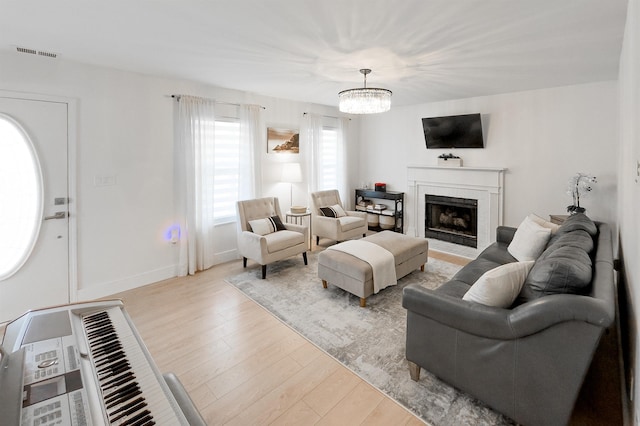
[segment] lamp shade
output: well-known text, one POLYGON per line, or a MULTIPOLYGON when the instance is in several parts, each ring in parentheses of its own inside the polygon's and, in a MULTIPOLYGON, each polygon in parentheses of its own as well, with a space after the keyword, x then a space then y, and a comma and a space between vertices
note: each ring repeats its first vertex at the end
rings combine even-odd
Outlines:
POLYGON ((282 182, 295 183, 302 182, 302 176, 300 163, 284 163, 282 171, 281 180, 282 182))

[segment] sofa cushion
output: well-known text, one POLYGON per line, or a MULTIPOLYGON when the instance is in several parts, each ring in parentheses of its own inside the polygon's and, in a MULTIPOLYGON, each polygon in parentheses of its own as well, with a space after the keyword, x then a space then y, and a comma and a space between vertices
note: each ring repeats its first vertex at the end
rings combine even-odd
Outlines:
POLYGON ((480 253, 479 257, 489 260, 496 263, 500 265, 517 261, 507 250, 508 244, 503 242, 497 242, 490 245, 480 253))
POLYGON ((460 300, 469 289, 470 289, 471 285, 465 282, 453 279, 446 282, 433 291, 437 293, 442 294, 456 298, 460 300))
POLYGON ((539 260, 546 258, 559 248, 564 247, 574 247, 582 250, 587 253, 591 253, 594 247, 594 242, 592 237, 584 230, 576 230, 572 232, 562 233, 552 238, 543 253, 539 258, 539 260))
POLYGON ((564 233, 571 232, 577 230, 583 230, 593 237, 597 235, 597 227, 593 221, 583 213, 575 213, 577 214, 570 215, 561 225, 555 233, 559 235, 564 233))
POLYGON ((525 261, 536 260, 544 250, 550 238, 551 230, 539 225, 528 217, 526 217, 519 226, 516 231, 512 240, 507 249, 510 254, 519 261, 525 261))
POLYGON ((452 280, 460 281, 471 285, 477 281, 484 273, 503 264, 483 257, 478 257, 469 263, 455 274, 452 280))
POLYGON ((585 294, 590 291, 592 272, 592 264, 590 256, 583 250, 570 246, 564 246, 556 249, 544 258, 537 261, 531 270, 516 303, 518 304, 534 300, 540 297, 553 294, 585 294))
POLYGON ((505 264, 485 272, 471 287, 463 296, 463 300, 475 302, 485 305, 503 308, 509 307, 516 299, 520 292, 528 274, 535 262, 533 261, 527 261, 523 262, 514 262, 505 264))

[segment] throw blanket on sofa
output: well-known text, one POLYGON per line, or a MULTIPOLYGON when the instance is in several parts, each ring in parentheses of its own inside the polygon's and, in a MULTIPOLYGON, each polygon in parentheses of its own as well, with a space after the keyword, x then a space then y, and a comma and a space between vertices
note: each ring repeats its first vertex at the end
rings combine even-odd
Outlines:
POLYGON ((370 264, 373 272, 373 277, 374 293, 378 293, 381 290, 389 286, 397 284, 395 265, 395 260, 393 254, 387 250, 371 242, 360 240, 349 240, 333 246, 329 246, 327 249, 336 250, 344 252, 354 256, 370 264))

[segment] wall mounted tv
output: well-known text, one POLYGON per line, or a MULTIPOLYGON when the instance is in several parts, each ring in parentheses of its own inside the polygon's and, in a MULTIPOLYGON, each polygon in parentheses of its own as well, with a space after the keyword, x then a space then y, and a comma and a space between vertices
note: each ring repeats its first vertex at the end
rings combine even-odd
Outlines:
POLYGON ((422 118, 423 127, 426 145, 427 149, 472 148, 484 148, 481 117, 481 113, 439 117, 426 118, 422 118))

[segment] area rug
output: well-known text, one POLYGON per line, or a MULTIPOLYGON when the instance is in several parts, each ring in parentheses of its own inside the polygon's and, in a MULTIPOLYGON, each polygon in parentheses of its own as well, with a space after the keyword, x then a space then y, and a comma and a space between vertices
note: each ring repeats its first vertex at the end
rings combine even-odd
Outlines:
POLYGON ((359 298, 331 285, 324 289, 317 275, 317 252, 308 253, 308 265, 304 266, 301 259, 297 257, 269 265, 266 279, 260 279, 260 266, 249 267, 240 274, 226 279, 230 283, 368 382, 410 410, 430 425, 513 425, 510 420, 488 408, 480 402, 444 383, 423 369, 419 382, 410 380, 405 354, 406 311, 401 304, 403 288, 408 284, 417 283, 429 288, 435 288, 451 278, 460 267, 446 262, 430 258, 424 273, 417 270, 400 280, 398 284, 367 298, 367 308, 359 307, 359 298))

